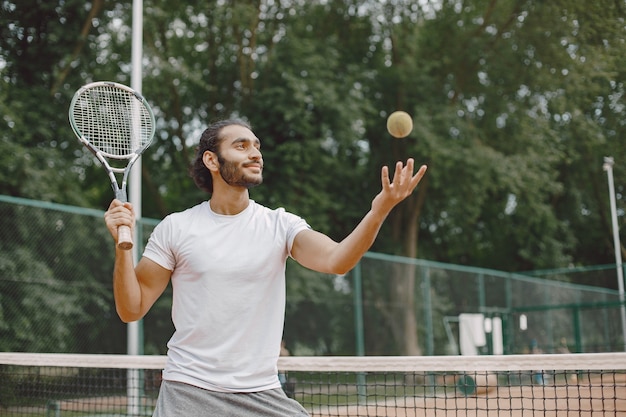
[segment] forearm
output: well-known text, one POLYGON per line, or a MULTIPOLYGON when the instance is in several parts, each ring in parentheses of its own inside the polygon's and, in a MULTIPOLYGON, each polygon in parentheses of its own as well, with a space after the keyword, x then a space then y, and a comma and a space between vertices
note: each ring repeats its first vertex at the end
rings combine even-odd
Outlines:
POLYGON ((353 268, 374 242, 384 221, 394 207, 410 195, 426 172, 427 167, 423 164, 414 176, 413 174, 414 160, 410 158, 404 168, 400 161, 396 165, 393 182, 390 182, 388 168, 383 166, 381 173, 382 191, 373 199, 370 211, 365 216, 349 236, 340 242, 333 252, 331 265, 344 273, 353 268))
POLYGON ((366 252, 370 249, 373 244, 388 213, 381 213, 370 210, 363 218, 352 232, 345 238, 337 244, 330 257, 330 262, 334 273, 345 274, 355 266, 366 252))
POLYGON ((382 191, 373 199, 370 211, 363 218, 352 232, 338 244, 325 235, 311 230, 299 233, 294 242, 291 255, 303 266, 319 272, 339 274, 344 274, 353 268, 370 248, 374 242, 384 221, 394 207, 411 194, 425 173, 427 168, 424 164, 413 176, 414 159, 408 158, 405 168, 400 161, 396 164, 393 182, 390 181, 388 167, 382 167, 381 174, 382 191))
POLYGON ((141 288, 135 272, 132 251, 116 249, 116 256, 113 277, 113 287, 116 310, 121 320, 125 322, 135 321, 141 318, 141 288))

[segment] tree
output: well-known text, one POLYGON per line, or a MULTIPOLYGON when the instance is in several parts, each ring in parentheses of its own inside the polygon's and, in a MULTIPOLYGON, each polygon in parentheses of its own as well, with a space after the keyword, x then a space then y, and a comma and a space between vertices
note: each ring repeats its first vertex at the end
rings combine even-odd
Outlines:
MULTIPOLYGON (((612 55, 618 50, 608 46, 622 44, 617 33, 623 11, 614 2, 606 2, 598 20, 582 1, 576 5, 557 3, 475 1, 463 2, 443 2, 439 8, 431 4, 411 8, 401 2, 387 2, 380 12, 382 39, 379 50, 387 50, 379 73, 371 90, 393 92, 381 99, 382 108, 407 110, 415 115, 416 125, 413 141, 393 141, 390 146, 382 140, 382 120, 373 118, 368 130, 374 163, 380 163, 381 156, 393 161, 411 154, 430 165, 429 174, 411 200, 390 215, 391 231, 382 245, 400 255, 417 256, 418 236, 423 257, 513 271, 569 264, 575 259, 576 235, 570 226, 584 211, 580 203, 595 200, 588 194, 565 215, 555 207, 569 192, 563 178, 576 178, 563 170, 562 162, 571 160, 571 146, 563 142, 563 134, 569 130, 580 131, 578 122, 601 130, 594 117, 564 118, 552 110, 552 106, 569 98, 567 92, 571 87, 585 91, 601 91, 620 98, 624 89, 619 82, 611 86, 607 72, 580 65, 571 50, 592 48, 595 62, 614 68, 612 55), (607 20, 611 22, 605 36, 599 37, 596 48, 587 42, 587 36, 598 33, 607 20), (585 88, 571 80, 598 80, 601 87, 585 88), (578 42, 587 44, 585 48, 573 45, 578 42)), ((406 342, 405 353, 421 352, 410 329, 414 328, 413 301, 414 271, 409 267, 393 271, 390 278, 390 305, 406 305, 404 320, 388 320, 395 334, 406 342)), ((604 110, 610 113, 621 108, 608 106, 604 110)), ((579 138, 581 144, 590 142, 579 138)))
MULTIPOLYGON (((28 0, 14 3, 4 0, 2 4, 2 18, 0 42, 0 61, 2 100, 0 107, 3 116, 0 122, 0 152, 4 169, 0 177, 0 186, 4 194, 79 204, 84 204, 88 200, 81 189, 77 175, 81 170, 75 166, 76 141, 69 127, 66 110, 69 103, 70 90, 63 84, 80 78, 80 74, 66 74, 66 69, 75 63, 73 51, 79 48, 74 42, 84 25, 84 2, 75 1, 49 2, 38 0, 28 0)), ((99 2, 95 1, 91 10, 97 11, 99 2)))

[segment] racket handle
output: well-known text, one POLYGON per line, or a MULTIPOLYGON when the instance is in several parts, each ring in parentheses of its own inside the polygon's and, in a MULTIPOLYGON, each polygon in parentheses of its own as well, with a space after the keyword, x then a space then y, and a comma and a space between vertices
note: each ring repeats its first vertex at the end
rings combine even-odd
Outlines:
POLYGON ((126 226, 118 226, 118 240, 117 247, 123 250, 128 250, 132 249, 133 245, 133 241, 130 227, 126 226))

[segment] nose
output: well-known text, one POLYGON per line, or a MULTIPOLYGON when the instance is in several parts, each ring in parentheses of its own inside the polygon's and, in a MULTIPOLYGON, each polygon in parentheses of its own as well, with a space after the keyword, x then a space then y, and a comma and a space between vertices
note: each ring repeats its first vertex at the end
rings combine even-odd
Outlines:
POLYGON ((261 150, 255 147, 252 147, 252 152, 251 150, 250 158, 254 160, 258 160, 262 159, 262 155, 261 150))

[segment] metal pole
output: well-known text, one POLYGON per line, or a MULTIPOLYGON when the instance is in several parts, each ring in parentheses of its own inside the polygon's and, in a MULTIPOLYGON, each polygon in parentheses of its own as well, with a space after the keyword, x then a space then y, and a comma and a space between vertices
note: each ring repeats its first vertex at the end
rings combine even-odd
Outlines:
POLYGON ((424 306, 423 308, 427 338, 426 341, 426 351, 428 356, 434 356, 434 334, 433 311, 433 305, 431 295, 431 279, 430 268, 425 266, 426 267, 421 268, 422 276, 422 284, 421 286, 424 306))
MULTIPOLYGON (((141 93, 142 89, 142 64, 143 0, 133 0, 132 17, 131 62, 131 88, 141 93)), ((127 412, 130 417, 140 415, 140 399, 142 388, 141 370, 129 369, 127 385, 127 412)), ((135 163, 130 173, 129 190, 129 200, 133 205, 136 217, 136 229, 141 228, 141 157, 135 163)), ((127 354, 132 355, 143 354, 143 343, 142 320, 127 324, 127 354)), ((139 258, 139 249, 144 246, 135 239, 136 243, 133 248, 133 255, 136 264, 139 258)), ((135 237, 141 236, 141 233, 135 233, 135 237)))
MULTIPOLYGON (((356 352, 356 356, 365 356, 364 328, 363 308, 362 291, 362 276, 361 261, 353 268, 353 295, 355 319, 356 352)), ((364 404, 367 398, 366 379, 364 373, 357 373, 357 399, 359 404, 364 404)))
POLYGON ((626 350, 626 307, 624 304, 624 286, 623 269, 621 253, 621 248, 617 215, 615 194, 613 176, 613 169, 614 161, 613 157, 604 157, 603 169, 607 172, 611 211, 614 243, 619 295, 621 315, 622 333, 624 343, 622 349, 626 350))
POLYGON ((355 320, 356 356, 365 356, 364 328, 363 308, 362 291, 362 282, 361 261, 353 268, 353 296, 355 320))

